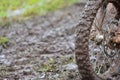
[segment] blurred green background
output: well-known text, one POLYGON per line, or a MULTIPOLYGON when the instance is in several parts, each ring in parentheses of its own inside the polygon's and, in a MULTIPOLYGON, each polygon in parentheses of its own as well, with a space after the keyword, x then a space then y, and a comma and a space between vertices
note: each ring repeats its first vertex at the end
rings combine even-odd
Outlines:
POLYGON ((47 13, 47 12, 56 10, 56 9, 64 7, 74 3, 79 0, 0 0, 0 18, 3 19, 4 19, 15 16, 23 16, 25 17, 37 15, 41 15, 47 13))

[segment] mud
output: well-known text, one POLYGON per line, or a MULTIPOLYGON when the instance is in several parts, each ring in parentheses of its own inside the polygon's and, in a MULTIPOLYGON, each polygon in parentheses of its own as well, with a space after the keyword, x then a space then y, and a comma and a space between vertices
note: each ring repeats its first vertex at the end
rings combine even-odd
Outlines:
MULTIPOLYGON (((81 12, 85 4, 86 3, 77 3, 75 4, 70 6, 63 9, 58 10, 54 12, 51 12, 43 16, 36 16, 24 21, 16 21, 9 23, 8 24, 4 26, 0 26, 0 37, 4 36, 10 41, 6 44, 0 45, 0 80, 79 80, 78 77, 77 64, 76 66, 74 55, 74 51, 75 47, 74 43, 77 29, 78 29, 78 26, 76 26, 79 22, 81 12)), ((91 55, 90 59, 94 66, 94 70, 96 66, 98 68, 96 71, 101 67, 101 63, 103 67, 106 60, 107 61, 111 64, 111 63, 105 55, 103 55, 103 48, 100 44, 99 46, 93 41, 91 41, 89 46, 91 55), (96 55, 98 56, 93 56, 96 55)), ((105 72, 103 68, 101 73, 105 72)))
POLYGON ((0 29, 0 36, 5 36, 9 41, 8 43, 0 46, 0 80, 68 80, 74 80, 72 79, 77 80, 77 67, 75 63, 74 54, 74 49, 75 47, 74 43, 75 35, 77 27, 76 26, 78 23, 80 16, 80 14, 84 5, 84 3, 77 3, 64 9, 56 10, 58 11, 48 13, 44 16, 36 16, 29 19, 21 22, 17 21, 10 23, 5 26, 1 26, 0 29))

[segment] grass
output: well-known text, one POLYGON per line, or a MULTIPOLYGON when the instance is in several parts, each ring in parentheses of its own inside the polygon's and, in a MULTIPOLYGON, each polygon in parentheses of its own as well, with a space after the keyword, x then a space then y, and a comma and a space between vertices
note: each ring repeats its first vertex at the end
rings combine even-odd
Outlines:
POLYGON ((61 8, 65 6, 67 6, 71 4, 76 2, 77 1, 79 0, 1 0, 0 3, 0 20, 1 18, 4 22, 5 19, 8 19, 8 17, 13 18, 9 16, 14 16, 11 14, 17 10, 19 10, 20 11, 21 9, 21 14, 19 15, 14 15, 15 19, 17 17, 15 16, 29 17, 29 16, 40 15, 46 14, 47 12, 57 10, 55 9, 61 8))
POLYGON ((0 45, 7 43, 8 43, 8 39, 5 37, 0 37, 0 45))

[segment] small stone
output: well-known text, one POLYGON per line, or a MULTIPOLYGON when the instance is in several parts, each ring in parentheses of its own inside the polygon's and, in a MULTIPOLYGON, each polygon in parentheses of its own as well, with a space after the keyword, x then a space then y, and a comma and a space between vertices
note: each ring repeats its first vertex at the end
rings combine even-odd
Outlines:
POLYGON ((71 63, 66 65, 65 64, 66 70, 76 70, 77 69, 77 65, 75 63, 71 63))

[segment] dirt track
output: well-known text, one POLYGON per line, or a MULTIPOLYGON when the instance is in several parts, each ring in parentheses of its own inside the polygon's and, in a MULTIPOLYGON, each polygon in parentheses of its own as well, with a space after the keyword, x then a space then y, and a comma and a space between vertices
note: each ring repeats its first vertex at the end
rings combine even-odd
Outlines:
MULTIPOLYGON (((51 12, 43 16, 36 16, 22 22, 13 22, 3 27, 0 27, 0 37, 3 36, 7 37, 10 43, 3 45, 0 46, 0 80, 78 80, 78 74, 77 67, 75 63, 74 52, 75 44, 74 46, 75 34, 78 28, 76 25, 78 24, 80 17, 80 15, 84 5, 84 3, 78 3, 73 5, 72 5, 63 9, 58 10, 54 12, 51 12)), ((89 46, 90 48, 91 58, 90 56, 91 62, 93 59, 93 65, 96 67, 100 68, 102 63, 104 67, 104 64, 105 60, 109 60, 103 54, 103 48, 100 44, 100 46, 96 46, 95 42, 91 41, 89 46), (94 60, 96 60, 96 62, 94 65, 94 60), (94 55, 96 56, 91 56, 94 55)), ((109 22, 113 16, 107 14, 107 18, 105 18, 105 22, 103 26, 104 27, 106 27, 106 23, 109 24, 109 22)), ((111 65, 111 61, 107 61, 109 62, 107 63, 111 65)))
POLYGON ((76 25, 79 22, 80 14, 84 5, 83 3, 78 3, 69 7, 53 12, 46 14, 48 15, 42 16, 37 16, 25 21, 21 22, 15 22, 11 23, 8 25, 1 28, 0 26, 0 36, 4 36, 8 38, 10 42, 5 46, 7 47, 0 46, 0 80, 68 80, 74 80, 72 79, 77 80, 77 74, 76 70, 77 70, 75 63, 73 50, 74 52, 74 47, 75 32, 77 29, 76 25), (72 68, 70 67, 73 66, 72 68))

